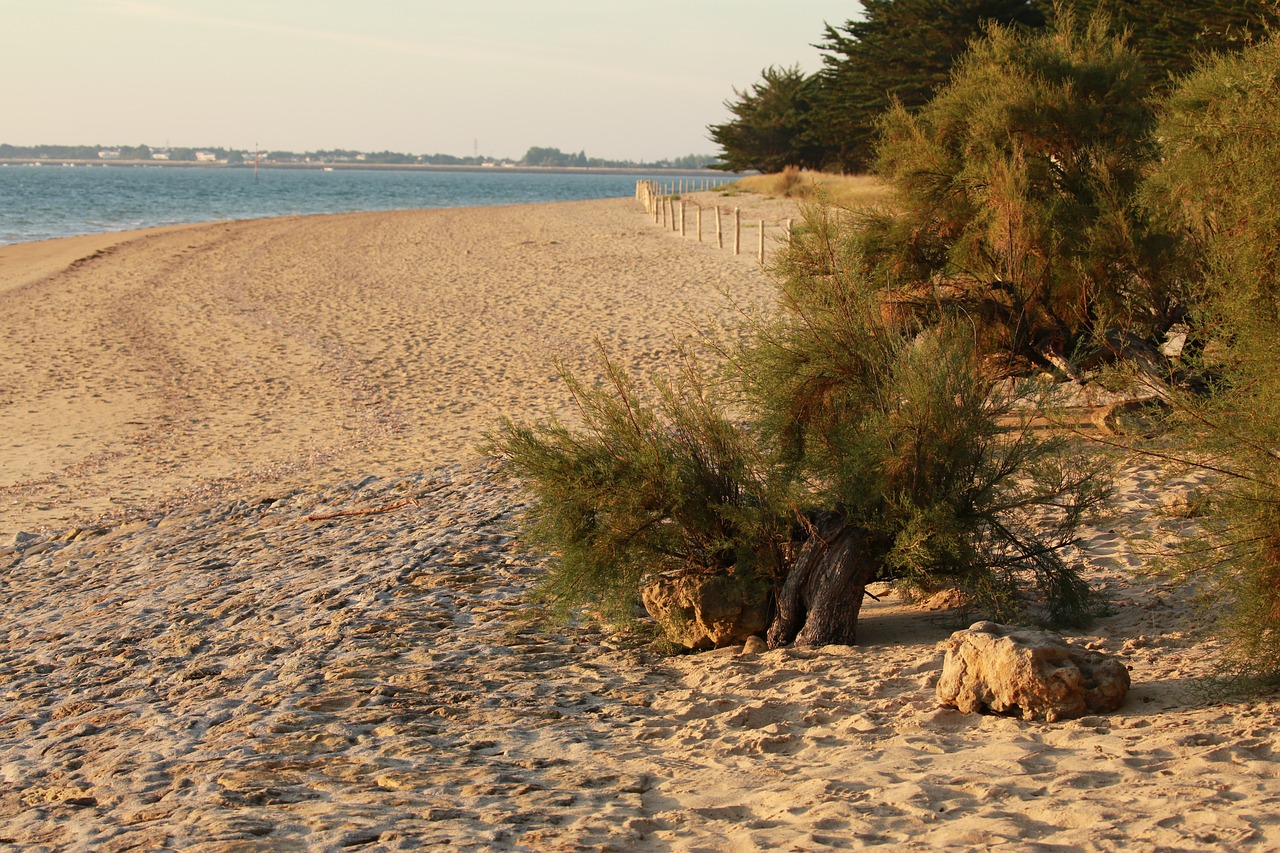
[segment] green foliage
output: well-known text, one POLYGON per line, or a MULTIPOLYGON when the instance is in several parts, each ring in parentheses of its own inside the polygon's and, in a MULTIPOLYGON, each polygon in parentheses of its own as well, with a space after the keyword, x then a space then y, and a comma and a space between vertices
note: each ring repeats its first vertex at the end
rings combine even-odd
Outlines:
POLYGON ((528 150, 521 161, 522 165, 544 167, 586 167, 590 164, 584 150, 576 154, 563 152, 557 148, 534 147, 528 148, 528 150))
POLYGON ((981 36, 986 25, 992 23, 1038 28, 1044 25, 1044 17, 1031 0, 864 0, 862 19, 846 21, 841 27, 826 25, 821 47, 825 66, 819 75, 812 140, 822 149, 825 168, 849 172, 864 172, 873 164, 879 117, 895 102, 910 110, 922 106, 947 82, 953 66, 972 40, 981 36))
MULTIPOLYGON (((1032 32, 1063 23, 1076 15, 1086 19, 1101 11, 1112 19, 1116 31, 1128 34, 1136 59, 1144 69, 1141 96, 1164 90, 1176 76, 1190 71, 1197 59, 1216 53, 1236 53, 1280 23, 1280 8, 1271 0, 1182 0, 1178 2, 1099 0, 1077 0, 1070 4, 1054 0, 862 0, 863 16, 840 25, 825 24, 820 43, 824 62, 800 108, 806 113, 789 121, 801 131, 788 137, 795 146, 791 153, 772 156, 774 162, 853 173, 865 171, 874 164, 878 120, 895 102, 911 112, 929 102, 947 83, 958 61, 991 24, 1032 32)), ((738 120, 749 125, 752 117, 744 114, 738 120)))
MULTIPOLYGON (((1117 29, 1130 33, 1130 42, 1146 69, 1149 82, 1154 89, 1162 91, 1193 70, 1198 60, 1204 60, 1212 55, 1238 53, 1280 23, 1277 5, 1271 0, 1196 0, 1125 2, 1114 0, 1074 0, 1072 6, 1081 16, 1104 10, 1113 20, 1117 29)), ((1045 1, 1045 13, 1052 22, 1062 11, 1045 1)))
POLYGON ((507 421, 489 441, 488 452, 504 462, 507 473, 522 480, 540 499, 526 520, 525 536, 560 556, 543 584, 543 592, 563 613, 588 604, 615 621, 628 619, 643 587, 664 573, 708 573, 729 576, 745 586, 765 582, 780 572, 779 553, 785 509, 785 498, 748 431, 730 419, 691 363, 676 379, 656 383, 654 402, 645 402, 635 384, 601 353, 608 382, 602 387, 587 387, 571 376, 564 375, 582 413, 582 430, 559 424, 531 427, 507 421))
POLYGON ((732 121, 709 127, 711 138, 722 148, 721 161, 714 168, 731 171, 781 172, 787 165, 805 168, 819 165, 810 152, 807 140, 812 109, 813 79, 803 73, 799 67, 780 68, 772 66, 763 70, 762 79, 746 91, 735 90, 737 101, 727 101, 726 106, 734 116, 732 121))
POLYGON ((632 610, 642 588, 662 574, 700 573, 729 578, 736 584, 781 586, 791 569, 797 543, 834 519, 861 532, 866 550, 857 555, 913 590, 926 591, 948 583, 967 589, 991 618, 1014 619, 1034 600, 1048 621, 1080 624, 1091 615, 1089 589, 1059 555, 1081 518, 1106 491, 1098 471, 1081 469, 1060 440, 1033 432, 1013 407, 1028 390, 994 384, 980 363, 972 324, 949 315, 926 327, 894 311, 892 291, 870 284, 856 258, 842 254, 852 243, 842 232, 859 225, 814 208, 778 266, 779 310, 750 320, 735 346, 724 348, 726 373, 715 393, 692 365, 646 395, 605 358, 606 384, 592 388, 565 376, 581 410, 583 427, 504 425, 487 448, 539 498, 526 521, 526 538, 559 555, 542 588, 565 612, 589 605, 615 621, 632 610))
POLYGON ((1151 204, 1184 229, 1205 264, 1216 309, 1228 313, 1235 324, 1247 326, 1259 321, 1268 331, 1280 317, 1280 191, 1274 178, 1280 143, 1280 40, 1272 38, 1245 53, 1210 61, 1173 91, 1164 102, 1159 132, 1165 158, 1149 189, 1151 204))
POLYGON ((1166 239, 1150 225, 1136 199, 1143 172, 1154 156, 1152 110, 1144 98, 1145 84, 1138 57, 1110 32, 1106 18, 1097 15, 1081 27, 1065 16, 1056 31, 1033 35, 997 26, 961 60, 949 85, 916 114, 898 105, 885 116, 877 166, 898 188, 898 217, 880 217, 862 237, 870 267, 882 274, 907 275, 902 284, 918 293, 964 306, 1009 350, 1031 356, 1067 356, 1109 327, 1132 329, 1147 337, 1165 329, 1178 303, 1178 279, 1167 276, 1166 239))
POLYGON ((1280 457, 1280 334, 1280 183, 1275 166, 1280 160, 1280 38, 1274 37, 1242 53, 1209 61, 1172 91, 1164 102, 1159 133, 1164 151, 1162 165, 1148 188, 1151 204, 1184 230, 1184 250, 1196 259, 1205 278, 1195 327, 1217 393, 1206 398, 1181 398, 1192 455, 1209 460, 1226 481, 1216 492, 1213 513, 1204 522, 1208 535, 1187 544, 1181 563, 1188 575, 1204 586, 1217 626, 1231 645, 1230 658, 1239 670, 1252 675, 1280 676, 1280 457))
POLYGON ((780 461, 806 489, 805 504, 839 515, 868 534, 877 561, 908 586, 924 590, 952 581, 971 591, 993 618, 1013 618, 1024 601, 1020 593, 1030 582, 1052 621, 1078 623, 1088 618, 1089 590, 1059 555, 1082 516, 1105 496, 1105 478, 1073 464, 1061 439, 1036 434, 1017 414, 1013 404, 1031 388, 1011 394, 994 384, 980 364, 973 325, 950 315, 925 328, 895 310, 893 290, 868 281, 857 258, 844 254, 853 243, 840 232, 861 227, 857 220, 837 220, 812 208, 801 237, 779 262, 781 312, 760 323, 734 363, 760 418, 763 432, 778 450, 780 461))

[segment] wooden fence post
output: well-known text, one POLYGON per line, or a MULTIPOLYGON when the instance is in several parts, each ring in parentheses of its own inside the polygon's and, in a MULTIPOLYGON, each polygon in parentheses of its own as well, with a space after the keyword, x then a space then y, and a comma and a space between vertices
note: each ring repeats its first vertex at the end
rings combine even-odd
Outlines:
POLYGON ((703 210, 702 205, 698 205, 696 213, 697 227, 697 239, 700 244, 703 240, 702 214, 703 210))
POLYGON ((764 220, 759 220, 758 261, 762 266, 764 262, 765 242, 765 225, 764 220))
POLYGON ((680 202, 680 234, 682 237, 686 236, 687 203, 682 195, 680 202))
POLYGON ((722 219, 720 206, 715 206, 716 220, 716 233, 717 249, 724 249, 724 244, 722 230, 722 219))
POLYGON ((734 255, 740 254, 741 231, 740 214, 740 209, 735 207, 734 210, 734 227, 735 231, 734 238, 734 255))

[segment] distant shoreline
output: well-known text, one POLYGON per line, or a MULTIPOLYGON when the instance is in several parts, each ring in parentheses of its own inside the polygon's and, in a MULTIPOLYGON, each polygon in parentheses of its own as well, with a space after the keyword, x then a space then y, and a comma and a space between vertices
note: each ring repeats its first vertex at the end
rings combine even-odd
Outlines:
MULTIPOLYGON (((748 173, 735 173, 709 169, 693 169, 626 167, 563 167, 412 164, 330 163, 300 163, 260 162, 259 169, 299 170, 370 171, 422 171, 496 173, 594 174, 641 175, 660 173, 665 175, 708 177, 712 176, 737 177, 748 173)), ((77 166, 121 168, 151 167, 168 168, 224 169, 242 170, 255 168, 253 164, 202 163, 189 161, 76 159, 0 158, 0 166, 77 166)))

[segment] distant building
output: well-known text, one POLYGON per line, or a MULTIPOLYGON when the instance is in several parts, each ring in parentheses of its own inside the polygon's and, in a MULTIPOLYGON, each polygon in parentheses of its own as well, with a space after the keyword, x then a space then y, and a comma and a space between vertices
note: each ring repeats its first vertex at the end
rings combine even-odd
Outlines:
POLYGON ((156 160, 162 160, 166 161, 170 159, 170 153, 166 150, 153 150, 151 154, 151 159, 156 160))
POLYGON ((98 155, 99 159, 120 159, 121 153, 119 149, 115 149, 113 150, 99 150, 98 155))
POLYGON ((217 161, 217 155, 213 153, 204 151, 197 151, 195 154, 196 161, 209 163, 217 161))

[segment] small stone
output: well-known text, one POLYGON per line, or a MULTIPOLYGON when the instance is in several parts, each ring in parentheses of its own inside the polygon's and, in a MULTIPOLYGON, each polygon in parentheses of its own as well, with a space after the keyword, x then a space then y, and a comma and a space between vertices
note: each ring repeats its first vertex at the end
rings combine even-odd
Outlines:
POLYGON ((767 651, 767 645, 764 639, 758 636, 753 635, 746 640, 740 653, 743 655, 757 655, 767 651))

